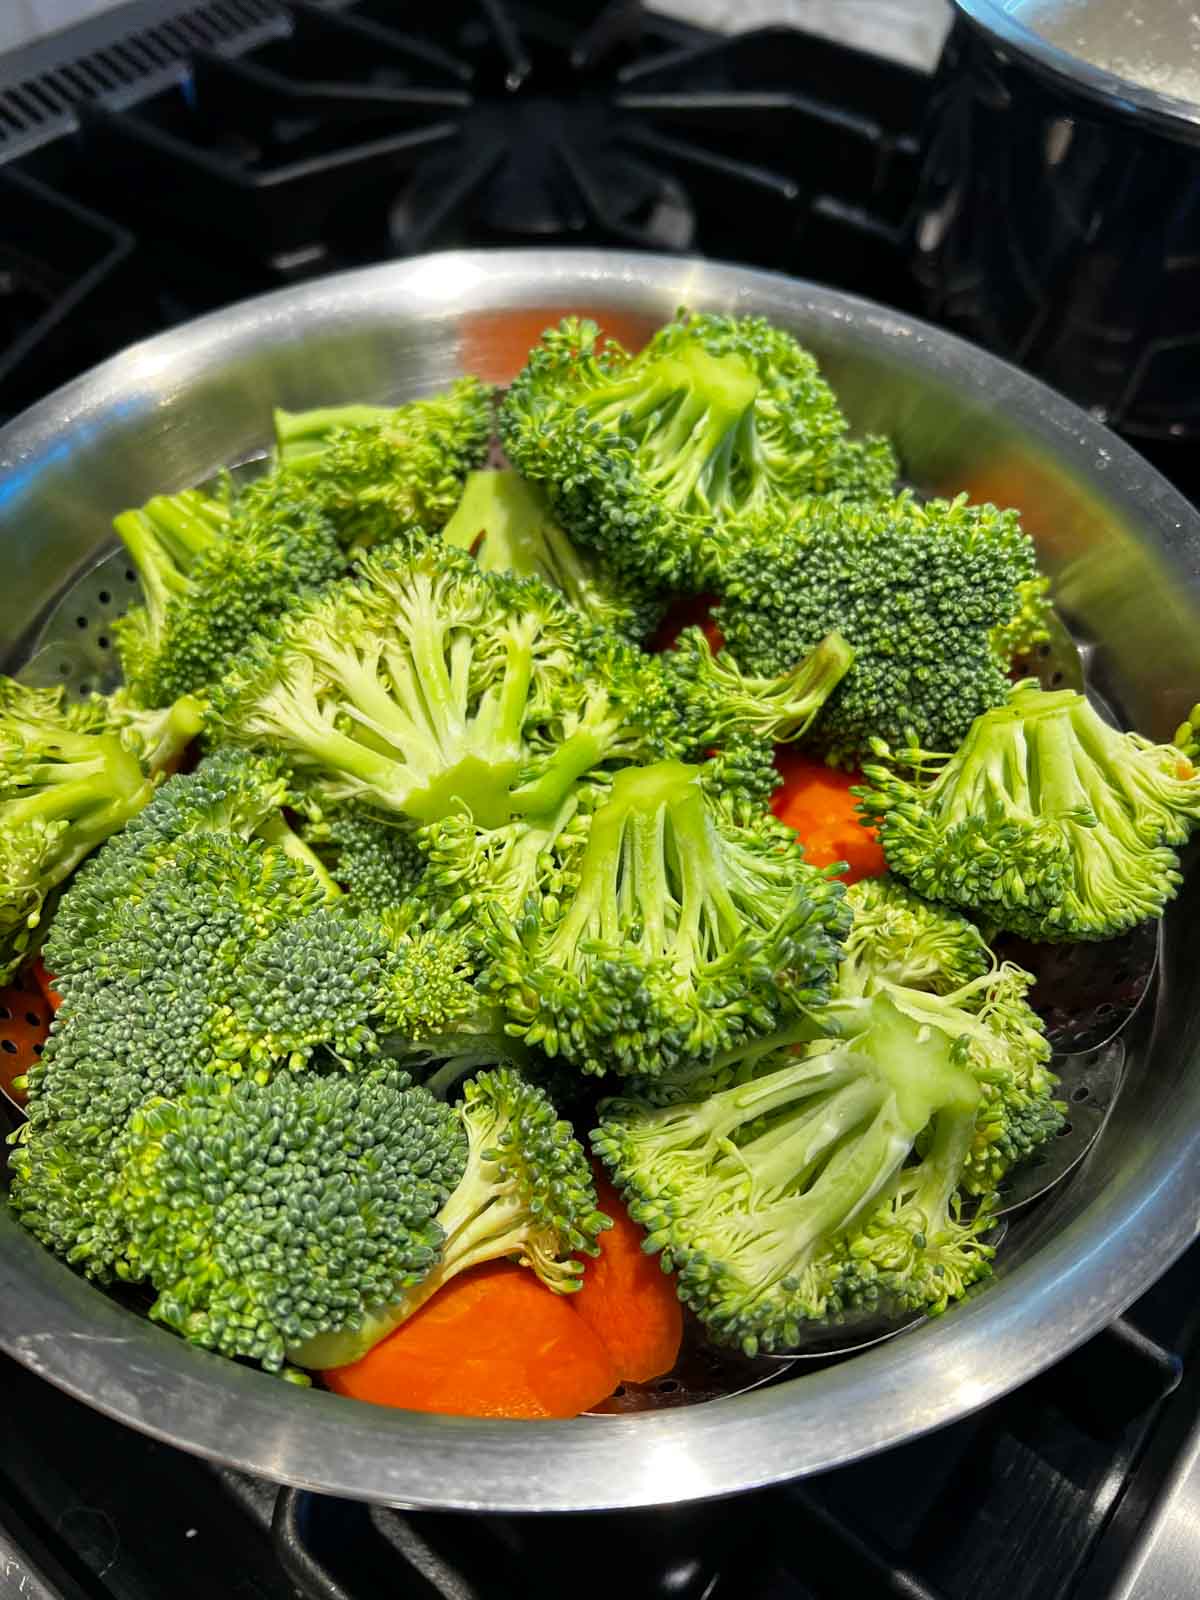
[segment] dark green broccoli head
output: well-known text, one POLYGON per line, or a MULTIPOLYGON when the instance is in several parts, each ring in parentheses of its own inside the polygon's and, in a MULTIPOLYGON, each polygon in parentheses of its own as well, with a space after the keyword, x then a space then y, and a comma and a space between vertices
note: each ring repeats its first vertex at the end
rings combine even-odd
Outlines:
POLYGON ((850 494, 881 479, 879 457, 840 454, 846 422, 814 359, 788 335, 759 318, 680 314, 634 356, 600 338, 596 324, 571 318, 546 333, 508 392, 500 411, 501 436, 510 459, 527 478, 544 484, 567 532, 594 546, 614 567, 669 590, 704 587, 744 522, 785 512, 799 500, 838 489, 838 467, 847 469, 850 494))
POLYGON ((350 910, 379 915, 405 903, 419 888, 427 861, 416 827, 395 816, 383 816, 353 802, 327 805, 301 785, 295 800, 303 817, 298 829, 305 843, 314 850, 343 891, 350 910))
POLYGON ((884 749, 866 769, 867 787, 860 791, 862 813, 879 834, 890 868, 927 899, 962 907, 986 925, 1040 941, 1107 939, 1161 913, 1181 882, 1176 852, 1200 820, 1200 776, 1181 750, 1114 729, 1075 691, 1044 692, 1029 680, 1014 687, 1006 703, 978 717, 951 759, 908 750, 894 759, 884 749))
POLYGON ((454 1115, 467 1136, 467 1157, 462 1176, 437 1215, 445 1237, 440 1259, 419 1283, 348 1331, 311 1338, 288 1351, 297 1364, 320 1370, 354 1361, 404 1321, 459 1272, 491 1260, 513 1259, 530 1268, 547 1287, 561 1293, 579 1288, 584 1270, 580 1254, 597 1255, 596 1237, 612 1223, 599 1209, 588 1157, 545 1093, 513 1069, 500 1067, 469 1080, 454 1115))
POLYGON ((129 695, 140 706, 157 707, 214 683, 251 639, 305 593, 323 586, 346 571, 346 559, 330 521, 299 485, 277 474, 256 481, 226 500, 191 491, 152 499, 141 510, 124 512, 114 522, 141 579, 144 601, 115 622, 114 633, 129 695))
POLYGON ((460 503, 442 531, 446 542, 473 553, 483 570, 538 578, 562 594, 569 604, 590 621, 637 641, 649 636, 661 618, 666 602, 661 590, 611 571, 591 552, 575 547, 555 519, 548 500, 541 488, 510 468, 469 473, 460 503))
POLYGON ((143 769, 141 740, 109 718, 104 700, 68 706, 60 689, 34 689, 0 676, 0 982, 8 982, 27 955, 35 949, 46 896, 68 877, 88 854, 137 814, 151 798, 154 786, 143 769))
POLYGON ((133 1114, 119 1191, 136 1271, 159 1291, 150 1314, 199 1346, 259 1361, 270 1371, 282 1367, 287 1350, 303 1341, 360 1327, 371 1311, 421 1282, 438 1261, 442 1237, 436 1214, 462 1175, 467 1146, 456 1115, 391 1067, 348 1076, 279 1077, 269 1083, 193 1083, 171 1100, 152 1100, 133 1114))
POLYGON ((476 378, 466 376, 446 391, 393 408, 368 406, 333 407, 296 414, 278 410, 274 415, 281 476, 293 480, 333 523, 343 544, 359 550, 381 544, 414 524, 434 531, 447 522, 459 501, 467 474, 483 464, 493 428, 492 392, 476 378))
POLYGON ((732 556, 723 579, 723 601, 715 615, 730 650, 745 671, 769 675, 793 669, 832 629, 854 650, 854 663, 825 704, 809 736, 831 762, 855 767, 878 738, 899 746, 913 740, 932 750, 954 749, 978 714, 1004 702, 1010 684, 993 644, 993 630, 1018 614, 1021 585, 1036 575, 1034 548, 1013 513, 958 501, 920 504, 907 495, 881 506, 808 506, 789 524, 764 529, 732 556))
POLYGON ((508 1013, 513 1034, 551 1056, 563 1056, 586 1072, 657 1073, 689 1059, 707 1060, 737 1039, 770 1032, 787 1016, 827 995, 848 921, 841 885, 807 865, 792 833, 766 814, 738 821, 702 769, 670 762, 616 773, 607 799, 589 817, 585 840, 566 863, 578 882, 557 900, 528 905, 518 923, 497 914, 487 945, 492 962, 484 981, 508 1013))

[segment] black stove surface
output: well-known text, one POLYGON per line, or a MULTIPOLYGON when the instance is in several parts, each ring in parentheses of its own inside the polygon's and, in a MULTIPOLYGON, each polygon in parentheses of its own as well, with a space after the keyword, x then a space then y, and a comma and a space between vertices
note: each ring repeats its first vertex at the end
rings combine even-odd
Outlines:
MULTIPOLYGON (((910 69, 783 27, 723 39, 646 13, 634 0, 446 0, 421 8, 380 0, 321 5, 309 0, 135 0, 120 11, 0 62, 0 419, 135 339, 235 299, 321 272, 440 247, 556 242, 704 253, 810 276, 905 309, 919 309, 904 249, 927 79, 910 69)), ((140 1600, 157 1597, 518 1600, 554 1593, 719 1600, 1108 1600, 1178 1458, 1200 1405, 1200 1246, 1118 1323, 1036 1382, 976 1417, 877 1460, 725 1505, 609 1516, 601 1538, 594 1518, 531 1519, 402 1513, 273 1489, 134 1435, 0 1357, 0 1600, 140 1600)), ((1200 499, 1196 469, 1169 452, 1158 463, 1200 499)))

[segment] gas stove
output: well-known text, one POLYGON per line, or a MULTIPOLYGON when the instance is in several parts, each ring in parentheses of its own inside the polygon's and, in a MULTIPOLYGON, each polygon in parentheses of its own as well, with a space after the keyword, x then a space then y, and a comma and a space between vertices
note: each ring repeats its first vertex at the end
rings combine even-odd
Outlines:
MULTIPOLYGON (((645 11, 635 0, 446 0, 405 9, 397 1, 136 0, 68 32, 0 57, 0 418, 107 355, 187 317, 298 279, 385 258, 462 245, 573 243, 707 254, 813 277, 907 310, 921 310, 906 243, 929 79, 916 69, 789 26, 761 26, 729 37, 645 11)), ((159 1595, 356 1600, 385 1593, 428 1600, 531 1600, 548 1593, 727 1600, 968 1600, 1181 1600, 1197 1588, 1185 1537, 1200 1481, 1195 1423, 1200 1396, 1200 1254, 1194 1251, 1122 1319, 1038 1381, 970 1420, 876 1460, 726 1504, 584 1518, 469 1517, 367 1507, 255 1482, 124 1430, 0 1357, 0 1600, 130 1600, 159 1595)))

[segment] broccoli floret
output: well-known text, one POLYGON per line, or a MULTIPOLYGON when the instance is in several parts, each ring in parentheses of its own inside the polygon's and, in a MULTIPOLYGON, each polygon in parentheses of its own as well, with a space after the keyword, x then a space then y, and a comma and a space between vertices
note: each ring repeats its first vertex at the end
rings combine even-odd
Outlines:
POLYGON ((981 931, 963 915, 923 900, 891 874, 881 878, 863 879, 848 888, 845 895, 854 919, 845 942, 837 989, 842 996, 863 995, 879 977, 910 988, 945 994, 990 971, 995 962, 981 931))
POLYGON ((387 948, 376 1005, 378 1029, 413 1042, 447 1034, 477 1017, 483 1003, 474 986, 477 970, 473 944, 463 932, 409 926, 407 908, 402 905, 384 913, 380 924, 387 948))
POLYGON ((491 390, 474 377, 458 380, 448 391, 393 408, 366 406, 333 407, 296 414, 276 410, 275 427, 281 476, 294 480, 333 522, 343 543, 356 551, 376 545, 413 524, 435 531, 447 522, 459 500, 467 473, 483 464, 491 436, 493 417, 491 390))
POLYGON ((555 520, 545 493, 511 468, 474 472, 468 475, 461 501, 443 531, 444 540, 474 555, 483 570, 539 578, 564 596, 571 606, 592 621, 612 628, 636 641, 646 637, 657 625, 666 606, 662 593, 605 570, 593 555, 575 548, 555 520))
POLYGON ((347 561, 328 518, 300 487, 277 474, 255 481, 228 500, 193 491, 151 499, 142 509, 123 512, 113 522, 137 570, 145 599, 113 624, 128 695, 138 706, 157 707, 214 683, 249 640, 307 591, 319 588, 346 570, 347 561))
POLYGON ((893 758, 881 748, 860 792, 861 814, 877 831, 890 868, 924 897, 967 909, 986 926, 1049 942, 1108 939, 1160 914, 1181 881, 1176 851, 1200 820, 1200 775, 1181 750, 1112 728, 1081 694, 1068 690, 1045 692, 1029 679, 1014 687, 1006 703, 977 718, 956 753, 948 758, 910 749, 893 758))
MULTIPOLYGON (((508 457, 527 478, 546 484, 555 510, 569 534, 591 544, 615 567, 657 587, 702 589, 745 522, 765 513, 783 513, 798 500, 834 489, 839 447, 847 425, 811 354, 763 319, 681 314, 634 356, 600 337, 596 324, 573 317, 546 333, 506 395, 500 411, 501 435, 508 457)), ((849 466, 854 484, 876 475, 857 457, 849 466)))
POLYGON ((754 677, 743 672, 729 649, 714 653, 704 632, 696 626, 684 630, 673 649, 657 658, 677 692, 677 713, 672 731, 683 758, 701 756, 733 735, 744 741, 753 738, 770 745, 793 742, 808 732, 824 705, 854 663, 854 651, 837 633, 830 633, 791 670, 774 677, 754 677))
POLYGON ((965 1285, 987 1271, 986 1217, 963 1222, 954 1198, 974 1125, 979 1090, 950 1043, 939 1038, 919 1040, 914 1029, 880 999, 870 1037, 823 1045, 802 1058, 768 1057, 765 1070, 706 1097, 660 1108, 632 1098, 603 1104, 593 1146, 623 1191, 631 1215, 647 1232, 646 1245, 676 1277, 677 1292, 717 1339, 739 1345, 749 1354, 795 1346, 806 1321, 831 1321, 893 1300, 930 1312, 944 1304, 946 1277, 935 1266, 951 1267, 950 1282, 965 1285), (911 1260, 899 1265, 897 1242, 889 1237, 887 1251, 870 1245, 869 1225, 883 1214, 907 1240, 911 1260), (900 1184, 914 1202, 893 1217, 900 1184), (922 1136, 926 1151, 908 1171, 922 1136))
POLYGON ((830 500, 854 503, 867 503, 893 499, 898 492, 899 465, 894 448, 887 438, 873 436, 862 440, 840 440, 834 450, 823 493, 830 500))
POLYGON ((938 1313, 990 1270, 991 1189, 1004 1157, 993 1109, 1007 1092, 1015 1114, 1017 1078, 1033 1083, 1037 1050, 1019 1034, 1017 1004, 1000 976, 941 998, 880 982, 870 996, 836 1001, 810 1017, 812 1031, 826 1034, 795 1055, 797 1032, 718 1061, 713 1076, 695 1079, 689 1097, 658 1105, 642 1094, 604 1102, 593 1146, 624 1191, 633 1217, 648 1231, 646 1244, 676 1276, 679 1294, 716 1336, 754 1353, 796 1345, 802 1323, 883 1307, 938 1313), (963 1216, 961 1191, 984 1196, 973 1216, 963 1216))
POLYGON ((603 761, 624 758, 641 736, 627 733, 625 708, 639 705, 643 656, 629 645, 608 648, 609 678, 601 683, 581 667, 591 648, 586 627, 559 596, 538 580, 483 573, 466 553, 418 536, 406 536, 362 560, 360 578, 336 586, 286 619, 275 639, 245 656, 214 698, 213 719, 220 735, 237 744, 265 744, 288 751, 326 801, 353 798, 425 823, 462 810, 486 827, 502 827, 512 816, 554 813, 575 780, 603 761))
POLYGON ((854 664, 827 701, 809 736, 832 763, 856 767, 877 737, 895 745, 915 741, 930 749, 953 749, 978 714, 1005 701, 1010 683, 993 645, 993 630, 1018 614, 1022 584, 1035 576, 1035 549, 1012 513, 958 501, 920 504, 906 495, 886 504, 860 507, 822 505, 805 508, 792 523, 762 530, 760 538, 737 549, 728 564, 716 619, 737 662, 748 672, 771 674, 790 670, 833 628, 854 649, 854 664))
POLYGON ((578 879, 568 894, 528 905, 516 923, 496 911, 487 938, 491 961, 484 984, 507 1010, 513 1035, 588 1072, 650 1073, 667 1070, 684 1059, 706 1060, 740 1037, 769 1032, 785 1017, 827 995, 848 921, 841 885, 807 864, 793 834, 765 812, 752 822, 735 820, 701 768, 671 762, 618 771, 606 800, 589 817, 585 839, 565 865, 578 879))
POLYGON ((298 1365, 320 1370, 354 1361, 398 1326, 459 1272, 492 1260, 511 1258, 530 1268, 547 1287, 564 1294, 580 1287, 584 1267, 578 1256, 599 1254, 595 1239, 611 1222, 598 1208, 594 1182, 586 1154, 545 1093, 508 1068, 497 1068, 470 1081, 456 1113, 467 1136, 466 1170, 436 1218, 446 1237, 439 1262, 413 1289, 372 1313, 355 1329, 321 1335, 292 1345, 288 1354, 298 1365))
POLYGON ((72 924, 93 934, 87 951, 76 950, 59 926, 69 915, 76 887, 65 894, 48 953, 62 999, 42 1056, 27 1074, 27 1120, 12 1156, 12 1203, 20 1218, 42 1241, 95 1278, 129 1275, 121 1217, 110 1205, 130 1113, 153 1095, 172 1095, 200 1072, 228 1075, 252 1065, 248 1040, 233 1037, 234 1014, 246 958, 284 922, 291 931, 323 902, 324 890, 312 875, 262 840, 197 830, 138 854, 100 852, 89 875, 89 909, 72 924))
POLYGON ((1022 583, 1018 589, 1018 604, 1016 612, 1008 621, 993 628, 991 637, 993 649, 1004 670, 1008 671, 1013 663, 1028 658, 1037 647, 1050 639, 1049 623, 1053 610, 1050 595, 1050 579, 1040 575, 1022 583))
POLYGON ((280 1370, 288 1348, 313 1340, 346 1337, 378 1308, 425 1280, 437 1263, 443 1233, 435 1218, 462 1176, 467 1147, 456 1115, 392 1067, 356 1076, 281 1077, 267 1084, 192 1082, 175 1098, 153 1100, 133 1113, 116 1202, 129 1229, 131 1270, 159 1291, 149 1314, 201 1347, 258 1361, 270 1371, 280 1370))
POLYGON ((393 816, 386 818, 352 802, 328 806, 302 788, 297 799, 303 818, 298 830, 305 843, 314 849, 345 895, 350 910, 380 914, 404 904, 419 888, 427 861, 416 828, 393 816))
POLYGON ((103 699, 69 706, 61 689, 35 689, 0 676, 0 982, 7 983, 38 943, 46 900, 88 854, 137 814, 149 802, 155 785, 140 759, 143 747, 140 736, 110 717, 103 699))

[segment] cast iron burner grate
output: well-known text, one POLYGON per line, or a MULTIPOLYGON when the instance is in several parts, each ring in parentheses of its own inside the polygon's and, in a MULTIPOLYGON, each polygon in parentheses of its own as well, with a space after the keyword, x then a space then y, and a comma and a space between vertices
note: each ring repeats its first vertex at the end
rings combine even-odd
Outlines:
MULTIPOLYGON (((789 28, 765 28, 725 39, 652 15, 633 0, 449 0, 418 11, 381 0, 335 5, 309 0, 217 0, 138 34, 139 48, 108 46, 22 80, 19 57, 0 62, 0 170, 32 177, 65 207, 84 207, 130 249, 117 282, 121 315, 66 322, 88 336, 35 364, 42 392, 124 343, 177 320, 301 277, 431 249, 528 243, 609 246, 718 256, 829 280, 895 304, 911 301, 901 233, 916 183, 917 130, 928 80, 921 73, 789 28)), ((90 270, 94 249, 81 240, 69 251, 31 236, 26 269, 62 322, 73 307, 67 286, 90 270)), ((0 415, 35 398, 29 383, 7 382, 11 339, 0 274, 0 415)))

